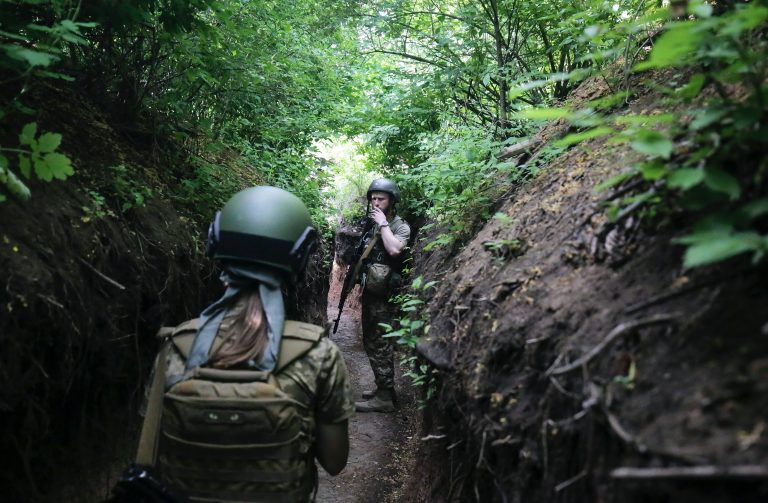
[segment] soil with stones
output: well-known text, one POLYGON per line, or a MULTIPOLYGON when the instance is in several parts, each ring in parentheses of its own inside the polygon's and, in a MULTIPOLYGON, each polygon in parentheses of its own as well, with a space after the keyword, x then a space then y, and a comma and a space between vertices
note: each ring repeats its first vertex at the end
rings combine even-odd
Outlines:
MULTIPOLYGON (((357 413, 350 421, 350 454, 347 466, 339 475, 332 477, 319 468, 320 478, 317 501, 321 503, 387 502, 396 489, 398 468, 395 462, 403 448, 403 439, 414 418, 412 396, 396 368, 396 376, 398 392, 398 410, 394 413, 357 413)), ((362 391, 375 388, 371 367, 362 345, 360 315, 359 286, 348 297, 336 334, 331 337, 341 349, 350 375, 354 397, 359 401, 362 391)), ((328 320, 336 319, 339 296, 346 268, 334 263, 328 301, 328 320)))
MULTIPOLYGON (((493 210, 507 216, 490 220, 463 245, 416 254, 415 273, 440 282, 430 300, 430 338, 418 347, 440 372, 438 397, 423 416, 419 437, 440 439, 426 444, 413 437, 410 449, 417 451, 410 472, 406 501, 601 502, 607 503, 686 502, 734 503, 768 501, 768 271, 741 258, 687 272, 681 266, 682 250, 670 242, 691 230, 684 215, 670 215, 666 221, 640 217, 642 211, 628 212, 615 221, 605 218, 604 206, 622 194, 634 194, 632 185, 598 193, 594 187, 638 160, 631 149, 594 138, 558 156, 522 189, 501 199, 493 210)), ((636 84, 639 90, 627 106, 626 113, 655 113, 663 101, 658 93, 636 84)), ((610 93, 604 79, 590 79, 574 92, 572 107, 610 93)), ((567 131, 567 125, 557 121, 544 128, 531 145, 541 145, 567 131)), ((672 71, 654 77, 663 83, 678 78, 672 71)), ((526 156, 546 155, 545 147, 534 146, 526 156)))

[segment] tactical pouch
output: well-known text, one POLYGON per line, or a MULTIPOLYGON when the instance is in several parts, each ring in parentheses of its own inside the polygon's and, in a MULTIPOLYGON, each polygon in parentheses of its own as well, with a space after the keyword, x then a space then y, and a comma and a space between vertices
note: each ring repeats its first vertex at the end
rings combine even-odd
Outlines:
POLYGON ((371 294, 379 296, 387 296, 390 291, 390 282, 392 275, 392 267, 388 265, 380 263, 374 263, 369 265, 366 277, 365 292, 371 294))

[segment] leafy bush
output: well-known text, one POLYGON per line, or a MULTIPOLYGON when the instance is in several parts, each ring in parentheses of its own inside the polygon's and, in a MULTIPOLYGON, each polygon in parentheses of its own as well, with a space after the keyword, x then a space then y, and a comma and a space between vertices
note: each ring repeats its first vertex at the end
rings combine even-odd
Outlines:
POLYGON ((435 370, 427 364, 420 361, 414 351, 417 343, 421 337, 428 334, 430 327, 428 323, 429 317, 425 309, 426 303, 421 297, 425 296, 429 290, 435 287, 437 281, 426 281, 420 276, 413 280, 408 291, 395 296, 390 300, 398 306, 401 316, 397 322, 397 328, 385 323, 380 324, 387 331, 383 337, 397 338, 395 342, 407 350, 400 360, 400 364, 404 371, 404 376, 410 378, 412 386, 424 388, 424 394, 420 406, 425 407, 427 402, 433 397, 436 390, 434 379, 435 370))
MULTIPOLYGON (((675 112, 626 115, 611 112, 614 103, 626 99, 631 92, 629 88, 592 102, 580 110, 560 108, 534 109, 521 112, 520 116, 532 119, 565 118, 580 130, 556 141, 554 145, 564 148, 592 138, 607 137, 609 143, 626 143, 644 158, 629 170, 607 181, 598 188, 603 189, 635 179, 646 181, 645 191, 624 197, 609 212, 609 217, 630 210, 654 214, 660 211, 683 211, 699 217, 692 233, 674 241, 686 246, 684 266, 694 267, 717 262, 742 253, 752 253, 754 262, 761 260, 768 248, 768 236, 761 221, 768 212, 766 192, 768 117, 767 91, 768 71, 765 30, 768 25, 768 8, 761 2, 735 5, 733 9, 718 16, 713 15, 713 6, 703 2, 689 2, 689 17, 667 22, 646 60, 625 67, 627 73, 678 68, 677 76, 660 89, 668 96, 667 107, 675 112)), ((648 16, 626 21, 619 32, 634 33, 647 28, 649 20, 659 20, 659 11, 653 11, 648 16)))
POLYGON ((413 213, 424 215, 445 226, 449 230, 430 245, 433 246, 446 244, 467 232, 476 220, 490 218, 489 209, 493 199, 522 174, 512 164, 498 161, 496 154, 505 144, 517 140, 512 138, 506 142, 494 141, 484 129, 462 126, 455 126, 436 133, 422 135, 421 150, 426 160, 414 167, 394 175, 398 182, 412 192, 410 197, 404 197, 404 202, 413 213))

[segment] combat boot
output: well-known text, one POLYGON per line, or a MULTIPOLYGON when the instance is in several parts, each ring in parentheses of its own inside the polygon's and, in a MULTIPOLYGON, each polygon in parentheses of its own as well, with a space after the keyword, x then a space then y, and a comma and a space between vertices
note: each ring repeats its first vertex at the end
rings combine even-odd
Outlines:
POLYGON ((356 402, 355 405, 357 412, 394 412, 395 408, 394 401, 394 389, 378 389, 372 399, 356 402))

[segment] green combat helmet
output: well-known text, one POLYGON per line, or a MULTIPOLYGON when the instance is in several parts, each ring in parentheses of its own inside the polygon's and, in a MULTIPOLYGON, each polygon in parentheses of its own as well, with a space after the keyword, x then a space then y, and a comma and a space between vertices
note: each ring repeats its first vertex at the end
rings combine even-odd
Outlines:
POLYGON ((306 268, 308 258, 317 244, 317 234, 313 227, 310 214, 303 202, 296 196, 280 188, 269 186, 258 186, 242 190, 234 195, 216 215, 210 226, 206 246, 206 255, 215 259, 257 263, 276 268, 289 273, 293 278, 306 268))
POLYGON ((393 199, 393 203, 399 202, 400 198, 400 191, 398 185, 392 180, 385 178, 381 178, 373 181, 370 185, 367 192, 367 198, 370 202, 372 192, 384 192, 390 194, 393 199))

